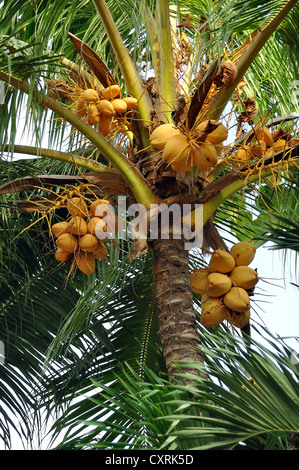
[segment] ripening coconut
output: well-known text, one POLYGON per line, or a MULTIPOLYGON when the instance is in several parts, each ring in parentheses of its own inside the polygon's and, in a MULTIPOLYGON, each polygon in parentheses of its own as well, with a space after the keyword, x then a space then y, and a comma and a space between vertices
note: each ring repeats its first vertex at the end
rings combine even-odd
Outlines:
POLYGON ((235 265, 235 261, 232 255, 226 251, 221 249, 218 249, 213 252, 209 265, 209 270, 215 272, 223 273, 224 274, 228 273, 234 269, 235 265))
POLYGON ((187 156, 187 158, 185 161, 181 161, 173 162, 171 165, 172 170, 173 170, 178 173, 186 173, 190 171, 192 167, 192 161, 190 156, 187 156))
POLYGON ((109 201, 104 199, 98 199, 100 200, 93 201, 90 206, 90 212, 93 218, 94 217, 105 217, 107 214, 107 210, 105 206, 105 205, 109 204, 109 201))
POLYGON ((100 120, 100 113, 98 107, 94 104, 92 104, 88 106, 87 111, 87 115, 88 123, 91 125, 93 125, 99 122, 100 120))
POLYGON ((130 97, 126 97, 122 98, 124 102, 125 102, 127 106, 127 110, 133 110, 137 109, 138 102, 136 98, 130 97))
POLYGON ((225 140, 227 138, 228 132, 227 128, 224 125, 217 121, 213 120, 205 120, 200 123, 197 127, 197 129, 201 130, 205 130, 207 127, 209 123, 216 125, 217 125, 216 129, 209 133, 208 134, 206 140, 211 143, 214 144, 219 144, 225 140))
POLYGON ((71 218, 69 222, 70 232, 74 235, 84 236, 87 232, 87 224, 83 218, 79 216, 75 216, 71 218))
POLYGON ((237 242, 237 243, 233 245, 229 252, 233 257, 235 261, 236 266, 241 266, 239 265, 247 266, 251 263, 254 258, 256 250, 254 246, 247 242, 237 242))
POLYGON ((212 297, 219 297, 223 295, 229 291, 232 286, 232 282, 230 278, 226 275, 221 273, 215 272, 213 272, 208 275, 207 282, 207 294, 212 297))
POLYGON ((206 269, 202 268, 199 269, 194 271, 190 276, 190 280, 191 288, 195 293, 202 294, 207 292, 208 282, 208 276, 211 272, 206 269))
POLYGON ((97 249, 93 254, 94 258, 97 259, 104 259, 108 256, 108 252, 106 247, 103 241, 99 240, 98 244, 98 248, 97 249))
POLYGON ((85 115, 87 111, 87 105, 86 101, 80 100, 76 102, 74 111, 77 116, 81 118, 83 118, 85 115))
POLYGON ((209 142, 205 141, 205 142, 198 144, 192 146, 191 155, 192 155, 193 165, 199 168, 204 171, 209 168, 213 167, 218 161, 218 156, 217 151, 214 145, 209 142))
POLYGON ((253 143, 255 144, 251 147, 252 153, 253 153, 260 156, 265 154, 267 147, 267 145, 265 141, 263 140, 258 140, 260 141, 253 143))
POLYGON ((226 320, 232 325, 236 327, 241 329, 248 325, 250 318, 250 309, 249 309, 244 312, 243 313, 230 311, 228 309, 228 312, 226 320))
POLYGON ((112 126, 112 116, 100 113, 100 119, 98 123, 97 130, 102 136, 106 137, 108 136, 112 126))
POLYGON ((250 301, 249 296, 246 290, 240 287, 233 287, 223 296, 223 301, 226 307, 233 311, 239 312, 243 312, 247 311, 250 307, 250 301))
POLYGON ((239 162, 248 162, 252 157, 251 147, 248 145, 244 145, 238 149, 236 153, 236 161, 239 162))
POLYGON ((98 240, 96 236, 92 234, 88 233, 79 238, 79 247, 80 249, 90 253, 97 251, 98 245, 98 240))
POLYGON ((76 255, 75 260, 77 266, 84 274, 88 275, 92 274, 95 270, 95 259, 93 255, 93 254, 81 251, 80 253, 76 255))
POLYGON ((87 225, 87 229, 88 233, 90 233, 96 236, 97 236, 98 239, 102 239, 102 240, 106 238, 107 226, 106 222, 101 218, 99 217, 93 217, 88 221, 87 225))
POLYGON ((78 243, 77 237, 73 235, 70 233, 64 233, 57 238, 56 243, 57 247, 61 248, 63 251, 71 253, 75 251, 77 249, 78 243))
POLYGON ((256 271, 248 266, 244 266, 240 265, 241 266, 236 266, 230 274, 229 276, 234 286, 241 287, 245 289, 245 290, 249 290, 253 288, 257 283, 259 279, 259 278, 256 271))
POLYGON ((120 86, 116 84, 115 84, 105 88, 102 92, 102 97, 107 100, 112 100, 118 96, 120 95, 121 91, 120 86))
POLYGON ((51 228, 51 230, 54 236, 57 237, 65 233, 69 232, 69 223, 66 221, 60 221, 62 222, 55 223, 51 228))
POLYGON ((99 98, 97 91, 93 89, 85 89, 82 95, 82 100, 86 101, 87 102, 96 102, 100 99, 99 98))
POLYGON ((202 311, 200 319, 201 323, 205 326, 210 327, 215 326, 221 323, 226 317, 228 312, 227 309, 220 298, 214 297, 205 296, 202 300, 201 307, 202 311))
POLYGON ((177 135, 180 135, 180 132, 178 128, 177 128, 172 124, 163 124, 158 127, 154 129, 150 136, 150 144, 155 148, 161 150, 163 149, 170 138, 177 135))
POLYGON ((186 163, 190 155, 190 146, 185 135, 182 134, 178 134, 171 137, 167 142, 163 150, 162 159, 167 163, 176 165, 182 163, 186 163))
POLYGON ((72 253, 64 251, 62 248, 57 247, 55 254, 55 257, 57 260, 65 262, 71 254, 72 253))
POLYGON ((265 142, 267 146, 271 146, 273 143, 273 136, 271 132, 266 126, 263 126, 261 127, 255 131, 256 138, 259 140, 265 141, 265 142))
POLYGON ((67 209, 69 213, 73 216, 75 216, 86 217, 88 214, 88 210, 86 204, 82 198, 78 197, 74 197, 67 201, 67 209))
POLYGON ((110 101, 106 100, 107 99, 102 99, 97 103, 97 107, 100 113, 108 115, 113 115, 115 114, 115 110, 113 106, 110 101))
POLYGON ((286 145, 286 141, 284 139, 280 139, 275 142, 274 141, 273 148, 275 151, 276 152, 280 151, 285 149, 287 144, 286 145))
POLYGON ((127 106, 126 102, 122 99, 115 99, 111 101, 111 103, 116 113, 125 113, 127 110, 127 106))

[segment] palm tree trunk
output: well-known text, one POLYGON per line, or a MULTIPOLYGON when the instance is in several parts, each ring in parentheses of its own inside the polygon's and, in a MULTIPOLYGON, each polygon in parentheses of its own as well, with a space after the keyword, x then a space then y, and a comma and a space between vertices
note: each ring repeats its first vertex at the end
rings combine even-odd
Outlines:
POLYGON ((198 361, 203 359, 198 349, 200 342, 196 324, 196 320, 195 311, 193 305, 193 297, 190 285, 188 262, 188 251, 184 249, 184 240, 162 239, 158 239, 153 242, 154 281, 156 312, 159 324, 160 334, 164 357, 170 380, 174 376, 176 368, 176 362, 185 361, 198 361))

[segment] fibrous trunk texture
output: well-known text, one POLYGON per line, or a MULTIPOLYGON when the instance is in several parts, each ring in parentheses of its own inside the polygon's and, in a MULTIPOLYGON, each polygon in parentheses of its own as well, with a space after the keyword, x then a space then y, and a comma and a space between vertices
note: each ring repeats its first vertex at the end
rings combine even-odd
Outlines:
POLYGON ((200 342, 196 324, 196 320, 195 311, 193 305, 193 297, 190 285, 188 262, 188 253, 184 248, 184 243, 182 240, 160 239, 153 242, 155 302, 164 357, 170 381, 177 371, 175 362, 186 361, 197 361, 202 360, 198 347, 200 342))

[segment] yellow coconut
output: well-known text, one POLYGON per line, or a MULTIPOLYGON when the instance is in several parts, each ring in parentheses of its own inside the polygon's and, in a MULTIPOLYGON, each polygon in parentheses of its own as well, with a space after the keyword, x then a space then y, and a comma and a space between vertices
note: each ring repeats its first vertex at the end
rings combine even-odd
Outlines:
POLYGON ((191 170, 192 166, 192 163, 190 155, 188 158, 188 155, 186 161, 176 162, 175 161, 172 165, 171 163, 171 167, 175 172, 180 173, 185 173, 191 170))
POLYGON ((125 113, 127 110, 127 105, 124 100, 120 99, 115 99, 111 101, 111 103, 116 113, 125 113))
POLYGON ((75 259, 77 267, 85 274, 88 275, 92 274, 95 270, 95 260, 94 256, 90 253, 84 252, 81 251, 78 255, 76 255, 75 259))
POLYGON ((61 248, 62 250, 63 251, 71 253, 75 251, 76 250, 78 245, 78 238, 70 233, 64 233, 57 238, 56 243, 57 247, 61 248))
POLYGON ((210 124, 216 125, 217 126, 212 132, 208 133, 206 140, 211 143, 214 144, 219 144, 221 143, 227 138, 228 132, 227 128, 222 124, 219 122, 215 120, 203 120, 197 127, 197 129, 202 130, 206 130, 207 126, 210 124))
POLYGON ((70 252, 67 252, 63 250, 64 249, 58 247, 56 250, 55 255, 55 257, 57 260, 65 262, 71 254, 70 252))
POLYGON ((248 266, 244 266, 240 265, 242 266, 236 266, 230 274, 229 276, 234 286, 241 287, 247 290, 249 290, 253 288, 257 283, 259 279, 256 270, 253 269, 248 266))
POLYGON ((75 216, 86 217, 88 214, 88 210, 84 200, 79 197, 75 197, 70 199, 67 203, 67 209, 69 213, 73 216, 75 216))
POLYGON ((180 132, 178 128, 177 128, 172 124, 163 124, 158 127, 154 129, 150 136, 150 144, 155 148, 161 150, 163 149, 170 138, 177 135, 180 135, 180 132))
POLYGON ((108 136, 112 126, 112 116, 100 113, 100 120, 97 127, 97 131, 102 135, 105 137, 107 137, 108 136))
POLYGON ((265 154, 267 147, 267 145, 265 141, 263 140, 259 140, 258 142, 254 142, 251 148, 253 154, 258 155, 260 156, 265 154))
POLYGON ((90 253, 97 251, 98 247, 98 240, 96 236, 92 234, 88 233, 79 238, 79 247, 80 249, 90 253))
POLYGON ((207 139, 205 139, 213 144, 218 144, 222 142, 227 138, 228 132, 227 128, 222 124, 220 122, 218 126, 215 130, 208 134, 207 139))
POLYGON ((235 261, 232 255, 224 250, 220 249, 218 249, 213 252, 209 265, 209 270, 215 272, 217 272, 225 274, 231 272, 235 266, 235 261))
POLYGON ((190 276, 190 282, 192 290, 196 293, 201 294, 206 293, 208 284, 207 278, 210 273, 211 272, 204 268, 202 268, 195 270, 190 276))
POLYGON ((101 217, 101 218, 107 215, 107 211, 105 207, 105 205, 109 204, 109 201, 104 199, 98 199, 100 200, 93 201, 90 206, 90 212, 93 218, 94 217, 101 217))
POLYGON ((207 290, 207 294, 212 297, 219 297, 223 295, 229 291, 232 286, 232 282, 230 278, 226 275, 221 273, 215 272, 208 274, 207 283, 208 281, 207 290))
POLYGON ((88 123, 91 125, 93 125, 99 122, 100 122, 100 113, 98 107, 94 104, 90 104, 87 109, 87 113, 88 123))
POLYGON ((214 147, 215 147, 218 157, 221 154, 224 148, 224 144, 222 142, 218 144, 215 144, 214 147))
POLYGON ((239 312, 243 312, 247 311, 250 307, 250 301, 249 296, 246 290, 240 287, 233 287, 223 296, 223 301, 227 308, 228 308, 233 311, 239 312))
POLYGON ((228 312, 227 309, 220 298, 214 297, 205 296, 202 300, 201 307, 202 311, 200 319, 201 323, 206 326, 209 327, 215 326, 221 323, 226 317, 228 312))
POLYGON ((251 151, 251 147, 248 145, 244 145, 238 149, 236 153, 236 161, 239 162, 246 162, 250 161, 253 156, 251 151))
POLYGON ((234 326, 241 329, 248 325, 250 318, 250 309, 248 309, 248 310, 242 313, 238 312, 228 311, 227 318, 226 318, 229 323, 234 326))
POLYGON ((69 222, 70 229, 70 233, 74 234, 72 235, 77 235, 82 236, 86 234, 87 232, 87 224, 83 218, 79 216, 75 216, 71 218, 69 222))
POLYGON ((87 226, 87 232, 97 236, 98 239, 105 239, 107 235, 106 233, 107 231, 107 225, 106 223, 102 218, 98 217, 93 217, 88 221, 87 226))
POLYGON ((115 114, 115 110, 113 106, 110 101, 106 100, 107 99, 102 99, 97 103, 97 107, 100 113, 107 115, 113 115, 115 114))
POLYGON ((256 130, 255 134, 257 139, 265 141, 265 142, 267 146, 271 146, 273 143, 273 136, 270 130, 265 126, 261 126, 260 128, 256 130))
POLYGON ((229 253, 234 257, 236 266, 247 266, 251 263, 254 258, 256 250, 256 248, 248 242, 239 242, 235 244, 234 244, 230 250, 229 253))
POLYGON ((137 109, 138 102, 136 98, 130 97, 126 97, 122 98, 124 102, 125 102, 127 106, 127 110, 133 110, 137 109))
POLYGON ((69 223, 66 221, 62 221, 55 224, 51 227, 51 230, 54 236, 57 237, 63 234, 69 232, 69 223))
POLYGON ((97 251, 94 252, 93 255, 95 259, 104 259, 108 256, 108 252, 106 247, 103 241, 99 240, 98 244, 98 248, 97 251))
POLYGON ((85 89, 82 95, 82 100, 86 101, 87 102, 96 102, 100 99, 99 98, 97 91, 93 89, 85 89))
POLYGON ((193 161, 193 165, 203 170, 205 170, 212 167, 216 164, 218 160, 218 156, 217 151, 214 145, 209 142, 206 142, 192 146, 192 153, 191 153, 193 161))
POLYGON ((119 85, 115 84, 105 88, 102 92, 102 96, 104 99, 111 100, 115 98, 120 95, 121 91, 119 85))
POLYGON ((167 142, 163 150, 162 158, 166 163, 178 165, 178 164, 187 162, 190 155, 190 145, 188 144, 187 137, 182 134, 177 134, 179 135, 172 136, 167 142))
POLYGON ((280 151, 285 149, 287 144, 286 145, 286 141, 283 139, 278 139, 273 145, 273 147, 272 147, 275 151, 276 152, 280 151))
POLYGON ((87 111, 87 105, 86 101, 81 100, 76 102, 74 111, 77 116, 81 118, 84 117, 87 111))

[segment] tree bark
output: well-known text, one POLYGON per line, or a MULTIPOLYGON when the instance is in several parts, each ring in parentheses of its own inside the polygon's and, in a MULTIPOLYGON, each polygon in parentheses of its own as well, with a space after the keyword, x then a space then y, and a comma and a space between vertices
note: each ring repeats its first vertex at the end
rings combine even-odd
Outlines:
MULTIPOLYGON (((188 251, 184 249, 184 240, 161 239, 153 241, 154 281, 156 313, 158 318, 160 334, 164 357, 170 381, 177 371, 175 363, 183 361, 202 361, 202 356, 198 349, 200 342, 196 322, 196 317, 193 302, 193 296, 190 284, 188 261, 188 251)), ((188 372, 199 373, 189 369, 188 372)))

